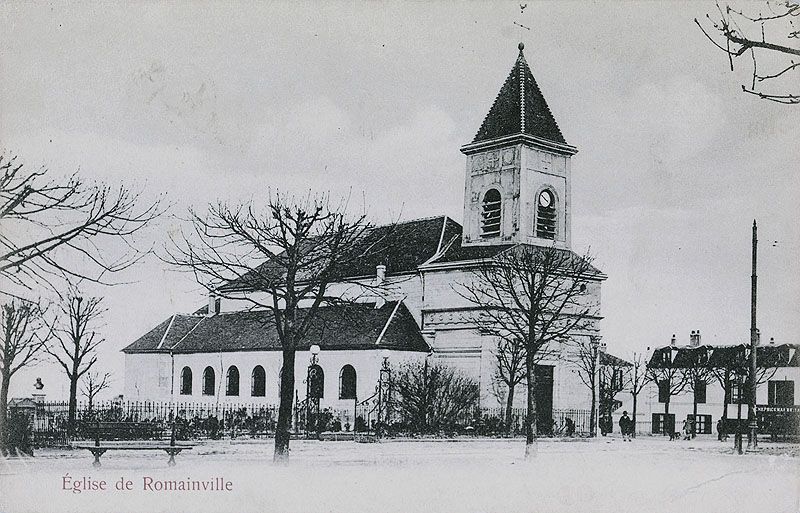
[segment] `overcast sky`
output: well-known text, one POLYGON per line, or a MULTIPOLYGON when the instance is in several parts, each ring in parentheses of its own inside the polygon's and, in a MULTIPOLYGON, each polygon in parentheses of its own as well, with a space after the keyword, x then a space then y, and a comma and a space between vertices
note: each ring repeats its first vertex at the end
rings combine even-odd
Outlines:
MULTIPOLYGON (((590 246, 608 277, 603 288, 603 341, 619 356, 668 343, 673 332, 686 344, 690 330, 700 329, 707 343, 735 343, 749 340, 750 244, 752 220, 759 221, 759 325, 763 337, 796 344, 800 325, 800 208, 800 108, 766 102, 740 92, 747 70, 729 71, 726 57, 707 42, 692 20, 714 10, 714 3, 533 3, 520 16, 519 3, 358 3, 313 5, 151 2, 124 5, 4 3, 0 8, 0 150, 16 155, 30 168, 43 165, 58 176, 79 171, 90 178, 144 188, 151 197, 166 191, 177 215, 214 201, 260 201, 270 188, 300 192, 310 189, 351 196, 351 204, 365 205, 375 221, 446 214, 461 222, 465 163, 458 147, 471 141, 516 59, 518 41, 524 41, 526 58, 568 143, 580 148, 573 160, 573 248, 580 253, 590 246), (514 20, 531 28, 528 32, 513 25, 514 20)), ((191 312, 206 301, 191 276, 173 273, 153 258, 126 277, 139 282, 100 291, 109 309, 100 366, 115 373, 115 392, 122 392, 122 348, 174 312, 191 312)), ((28 395, 35 376, 43 375, 50 398, 65 395, 67 379, 45 365, 17 377, 13 392, 28 395)), ((179 222, 165 217, 149 236, 160 245, 179 222)))

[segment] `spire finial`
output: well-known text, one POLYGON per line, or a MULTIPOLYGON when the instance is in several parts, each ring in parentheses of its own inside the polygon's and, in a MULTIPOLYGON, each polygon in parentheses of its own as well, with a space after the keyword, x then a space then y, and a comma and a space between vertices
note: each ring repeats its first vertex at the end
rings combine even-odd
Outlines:
POLYGON ((522 42, 521 41, 518 45, 518 47, 521 54, 524 49, 524 43, 522 42))

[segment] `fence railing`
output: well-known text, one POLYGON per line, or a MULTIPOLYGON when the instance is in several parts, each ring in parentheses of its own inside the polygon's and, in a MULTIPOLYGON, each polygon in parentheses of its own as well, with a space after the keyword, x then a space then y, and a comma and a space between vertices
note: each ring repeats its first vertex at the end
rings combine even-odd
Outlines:
MULTIPOLYGON (((91 404, 81 402, 77 404, 75 429, 72 440, 83 440, 92 438, 92 426, 98 422, 152 424, 154 429, 144 430, 156 436, 170 436, 174 425, 176 439, 263 437, 274 435, 278 412, 278 405, 235 403, 216 404, 180 402, 131 402, 110 401, 91 404)), ((343 409, 322 408, 318 412, 308 409, 304 400, 293 404, 292 431, 298 435, 310 432, 374 433, 378 430, 400 434, 413 432, 415 427, 404 421, 399 411, 389 409, 390 420, 396 429, 388 430, 384 419, 379 419, 379 410, 374 401, 360 402, 354 401, 352 407, 343 409)), ((511 413, 511 425, 506 425, 506 412, 504 408, 467 408, 439 434, 475 434, 487 436, 524 433, 524 424, 527 412, 526 408, 514 408, 511 413)), ((33 416, 32 427, 34 444, 39 447, 67 444, 67 424, 69 405, 65 402, 38 403, 33 416)), ((553 410, 551 416, 540 416, 538 427, 540 436, 588 435, 591 414, 590 410, 553 410)))

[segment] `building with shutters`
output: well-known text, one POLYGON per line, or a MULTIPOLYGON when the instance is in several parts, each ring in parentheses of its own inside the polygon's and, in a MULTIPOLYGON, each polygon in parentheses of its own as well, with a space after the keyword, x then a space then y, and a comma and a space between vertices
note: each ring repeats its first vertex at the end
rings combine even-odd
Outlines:
MULTIPOLYGON (((738 418, 747 419, 749 398, 745 381, 749 371, 750 344, 728 345, 710 345, 701 343, 700 330, 691 332, 688 345, 679 345, 674 334, 669 345, 655 349, 647 363, 656 381, 645 386, 637 401, 637 423, 641 431, 656 434, 666 434, 682 430, 684 421, 695 422, 695 433, 700 434, 716 433, 716 424, 721 419, 727 419, 728 431, 733 430, 738 418), (698 366, 704 371, 694 374, 691 369, 698 366)), ((797 344, 777 344, 772 340, 766 344, 759 344, 756 351, 757 371, 756 403, 760 432, 778 435, 798 434, 800 423, 800 355, 797 344)), ((632 399, 626 392, 622 408, 632 411, 632 399)))

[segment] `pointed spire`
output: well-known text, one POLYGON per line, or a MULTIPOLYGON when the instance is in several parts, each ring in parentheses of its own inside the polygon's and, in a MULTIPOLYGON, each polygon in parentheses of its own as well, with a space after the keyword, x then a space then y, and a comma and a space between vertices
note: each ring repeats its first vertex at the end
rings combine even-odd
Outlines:
POLYGON ((473 143, 519 134, 525 134, 561 144, 567 144, 533 76, 524 56, 524 43, 518 43, 519 54, 513 67, 475 137, 473 143))

